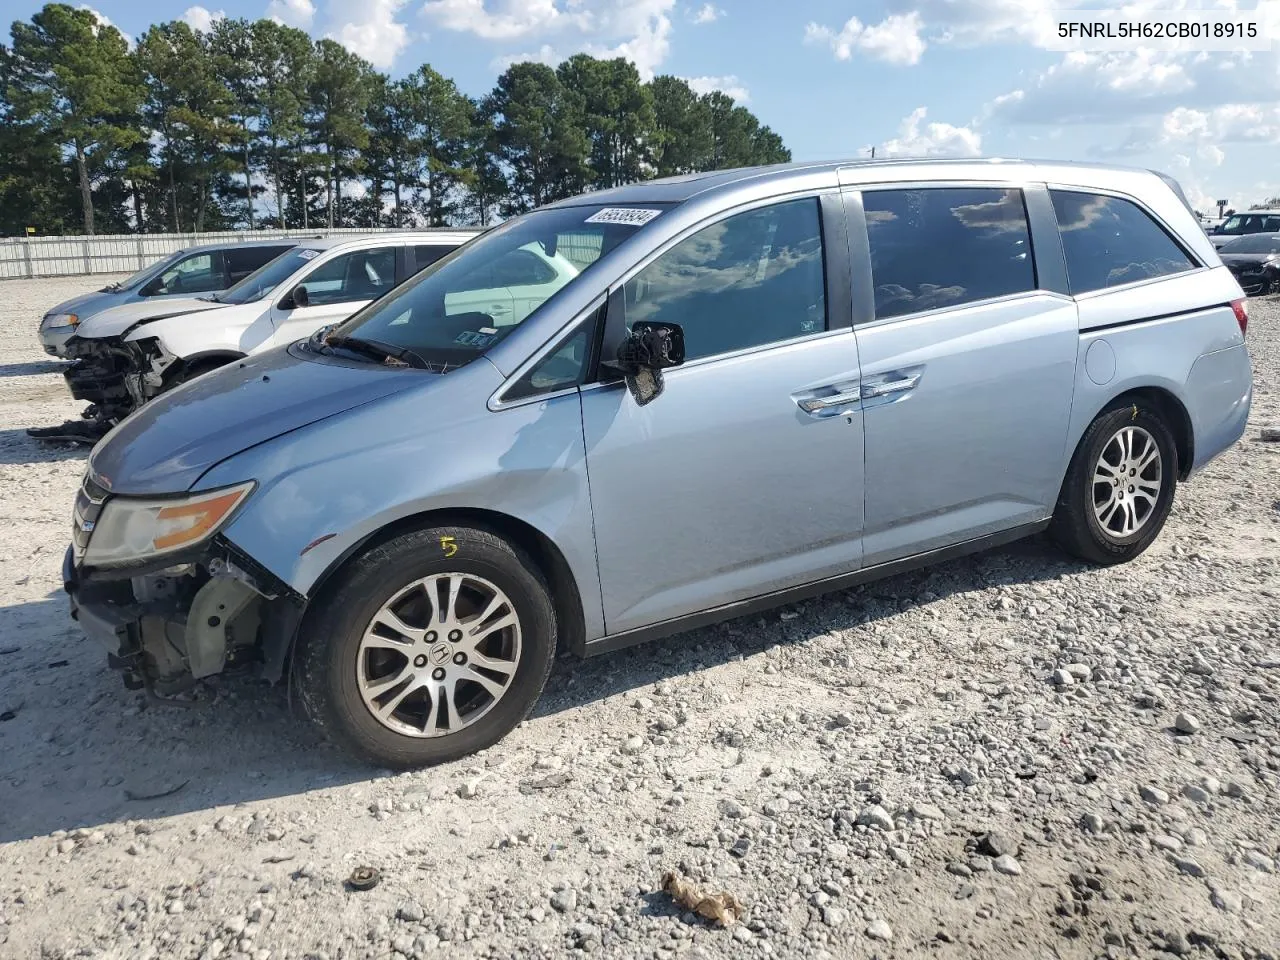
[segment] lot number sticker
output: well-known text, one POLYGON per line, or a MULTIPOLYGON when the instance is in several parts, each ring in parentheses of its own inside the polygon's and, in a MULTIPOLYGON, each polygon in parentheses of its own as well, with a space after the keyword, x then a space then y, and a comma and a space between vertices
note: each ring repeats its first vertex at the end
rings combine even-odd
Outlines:
POLYGON ((661 214, 661 210, 631 208, 604 208, 585 220, 584 223, 607 223, 636 226, 642 226, 661 214))

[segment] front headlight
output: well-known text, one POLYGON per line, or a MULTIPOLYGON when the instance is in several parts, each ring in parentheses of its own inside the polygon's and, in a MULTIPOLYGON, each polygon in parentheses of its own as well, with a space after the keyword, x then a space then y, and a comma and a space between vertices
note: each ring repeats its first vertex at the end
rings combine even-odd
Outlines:
POLYGON ((42 328, 50 328, 68 326, 73 327, 77 326, 80 321, 77 315, 73 313, 61 313, 57 314, 50 314, 45 316, 42 323, 42 328))
POLYGON ((228 519, 254 488, 254 482, 250 481, 239 485, 177 499, 149 499, 122 497, 108 499, 93 528, 83 561, 88 566, 106 566, 145 560, 191 547, 211 537, 228 519))

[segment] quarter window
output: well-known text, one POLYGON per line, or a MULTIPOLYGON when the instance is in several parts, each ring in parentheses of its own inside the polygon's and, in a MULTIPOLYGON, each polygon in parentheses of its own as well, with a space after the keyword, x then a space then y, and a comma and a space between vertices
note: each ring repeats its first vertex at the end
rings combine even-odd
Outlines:
POLYGON ((1063 246, 1071 292, 1077 294, 1194 269, 1196 265, 1163 228, 1134 203, 1120 198, 1072 191, 1052 190, 1051 194, 1063 246))
POLYGON ((627 327, 639 320, 680 324, 685 334, 686 356, 689 360, 791 339, 827 329, 821 222, 817 198, 779 203, 731 216, 701 230, 677 244, 627 282, 623 292, 627 327))
POLYGON ((996 188, 931 188, 923 189, 866 191, 863 196, 870 248, 876 317, 887 318, 1035 290, 1036 279, 1025 207, 1021 190, 996 188))

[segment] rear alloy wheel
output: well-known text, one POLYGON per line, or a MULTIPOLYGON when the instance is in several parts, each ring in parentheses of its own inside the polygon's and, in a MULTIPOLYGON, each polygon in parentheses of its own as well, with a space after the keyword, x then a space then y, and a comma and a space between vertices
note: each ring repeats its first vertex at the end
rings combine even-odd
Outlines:
POLYGON ((308 714, 327 733, 360 757, 392 767, 416 767, 455 759, 494 744, 529 714, 545 683, 555 651, 556 626, 552 603, 539 569, 516 547, 485 530, 442 526, 404 534, 375 547, 350 562, 309 612, 300 635, 295 678, 308 714))
POLYGON ((1146 549, 1162 529, 1172 505, 1178 467, 1176 449, 1171 432, 1161 413, 1139 402, 1113 404, 1092 423, 1081 440, 1065 480, 1051 528, 1056 540, 1070 553, 1095 563, 1110 564, 1131 560, 1146 549))

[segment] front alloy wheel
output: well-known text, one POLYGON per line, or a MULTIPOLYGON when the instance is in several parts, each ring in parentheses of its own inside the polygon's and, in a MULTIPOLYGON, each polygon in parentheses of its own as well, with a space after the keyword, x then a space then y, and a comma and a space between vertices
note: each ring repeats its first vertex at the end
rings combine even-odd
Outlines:
POLYGON ((362 758, 391 767, 407 768, 453 760, 494 744, 529 714, 549 674, 556 646, 556 620, 548 589, 539 568, 519 547, 481 528, 438 527, 404 533, 366 551, 347 564, 308 612, 299 635, 294 679, 308 714, 325 733, 362 758))
POLYGON ((371 620, 361 640, 356 662, 357 680, 364 703, 377 720, 395 732, 414 737, 449 736, 478 721, 498 704, 509 688, 521 657, 521 628, 513 603, 499 587, 482 577, 461 573, 446 573, 419 579, 394 595, 371 620))

